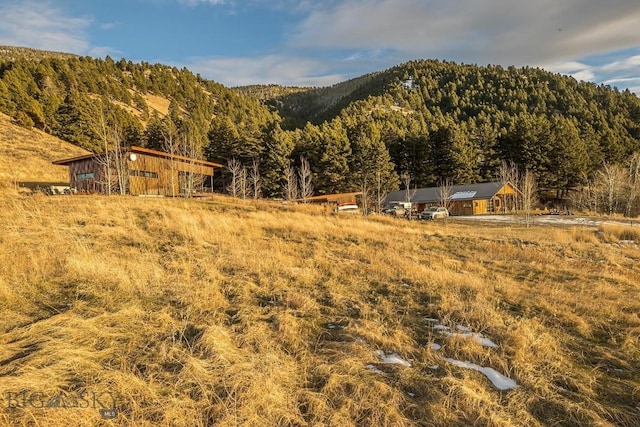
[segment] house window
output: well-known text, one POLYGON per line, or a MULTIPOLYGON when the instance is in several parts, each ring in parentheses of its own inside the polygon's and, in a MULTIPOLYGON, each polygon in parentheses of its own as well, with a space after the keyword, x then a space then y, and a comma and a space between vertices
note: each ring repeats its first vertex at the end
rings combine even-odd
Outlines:
POLYGON ((84 180, 93 179, 94 177, 94 173, 92 172, 88 172, 86 173, 77 173, 76 176, 76 180, 84 180))
POLYGON ((158 173, 156 172, 148 171, 134 170, 130 170, 129 173, 130 176, 138 176, 148 178, 158 178, 158 173))

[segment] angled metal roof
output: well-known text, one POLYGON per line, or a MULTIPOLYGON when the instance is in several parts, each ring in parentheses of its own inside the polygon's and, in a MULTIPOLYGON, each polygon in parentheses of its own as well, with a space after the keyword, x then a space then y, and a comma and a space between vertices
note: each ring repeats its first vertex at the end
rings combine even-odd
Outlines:
MULTIPOLYGON (((484 183, 461 185, 455 185, 451 187, 451 193, 450 200, 470 200, 489 199, 496 195, 503 186, 502 182, 488 182, 484 183)), ((410 191, 413 195, 410 201, 414 203, 434 203, 442 201, 441 200, 439 187, 432 187, 428 188, 422 188, 410 191)), ((406 190, 398 190, 389 193, 384 201, 387 204, 393 201, 406 201, 406 190)))
MULTIPOLYGON (((199 159, 192 158, 180 155, 167 153, 165 152, 142 147, 136 146, 132 146, 125 150, 131 153, 145 154, 153 156, 189 162, 193 162, 195 164, 206 166, 213 168, 220 168, 225 167, 221 164, 199 159)), ((93 153, 65 159, 59 160, 52 162, 55 165, 68 165, 75 162, 87 159, 99 157, 102 154, 93 153)))

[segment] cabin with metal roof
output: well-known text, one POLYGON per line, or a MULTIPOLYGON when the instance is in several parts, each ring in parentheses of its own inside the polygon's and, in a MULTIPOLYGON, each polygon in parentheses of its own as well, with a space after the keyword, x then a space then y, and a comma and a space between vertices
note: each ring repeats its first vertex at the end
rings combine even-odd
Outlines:
MULTIPOLYGON (((485 183, 452 186, 448 198, 450 215, 478 215, 492 213, 503 213, 511 211, 515 208, 519 191, 510 183, 489 182, 485 183)), ((419 212, 431 206, 441 205, 443 201, 439 187, 431 187, 429 188, 421 188, 409 191, 410 201, 419 212)), ((388 194, 385 201, 387 205, 394 201, 401 202, 407 201, 407 190, 397 190, 388 194)))
POLYGON ((122 154, 119 164, 124 179, 117 179, 117 168, 112 164, 115 154, 110 158, 102 154, 91 154, 55 161, 54 165, 64 165, 69 167, 70 187, 77 192, 90 193, 105 193, 115 190, 107 188, 109 182, 113 188, 114 183, 125 182, 126 187, 125 192, 132 195, 181 196, 190 188, 189 181, 194 182, 193 177, 197 177, 196 181, 200 184, 197 188, 191 188, 192 191, 206 188, 213 188, 214 169, 224 167, 221 164, 136 146, 131 146, 122 154))

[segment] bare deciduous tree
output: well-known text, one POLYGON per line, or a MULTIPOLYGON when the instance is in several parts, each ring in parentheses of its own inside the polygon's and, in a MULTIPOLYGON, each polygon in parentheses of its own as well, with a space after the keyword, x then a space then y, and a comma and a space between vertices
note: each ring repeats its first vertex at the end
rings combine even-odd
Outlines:
POLYGON ((196 172, 196 168, 194 160, 202 157, 202 146, 195 131, 192 126, 188 125, 182 130, 182 140, 178 150, 179 154, 190 159, 187 163, 188 167, 183 176, 182 189, 183 187, 184 196, 190 198, 198 187, 202 187, 204 180, 204 176, 196 172))
POLYGON ((128 161, 127 157, 128 151, 126 147, 124 147, 122 133, 117 125, 114 125, 113 130, 113 136, 114 146, 113 155, 114 169, 116 174, 117 184, 117 188, 120 194, 123 195, 127 193, 129 172, 128 167, 128 161))
POLYGON ((452 198, 451 200, 453 186, 451 181, 448 177, 440 180, 437 187, 438 201, 439 199, 440 206, 447 208, 449 210, 451 206, 452 198))
POLYGON ((92 116, 93 119, 88 122, 91 129, 99 138, 101 140, 103 153, 97 158, 98 164, 102 167, 101 178, 101 182, 100 183, 103 188, 103 192, 106 188, 106 194, 110 196, 114 185, 113 183, 112 166, 112 156, 110 144, 110 134, 107 121, 108 121, 102 100, 98 104, 98 110, 95 115, 92 116))
MULTIPOLYGON (((506 160, 502 160, 498 175, 502 189, 508 184, 512 184, 517 190, 519 187, 519 174, 517 165, 513 162, 507 162, 506 160)), ((501 210, 505 213, 507 212, 509 207, 507 201, 507 195, 503 194, 501 210)), ((513 199, 513 204, 512 208, 517 211, 519 205, 518 200, 518 196, 517 192, 513 199)))
POLYGON ((286 201, 292 201, 298 198, 297 176, 296 171, 294 166, 289 162, 284 169, 284 175, 283 194, 286 201))
POLYGON ((178 152, 179 146, 176 127, 170 117, 167 117, 164 125, 161 130, 162 138, 163 136, 162 149, 171 155, 170 160, 170 177, 171 193, 172 197, 176 197, 175 190, 176 186, 175 179, 175 164, 174 157, 178 152))
POLYGON ((262 181, 260 173, 259 162, 257 158, 254 158, 252 164, 251 170, 249 172, 249 179, 254 200, 260 199, 262 192, 262 181))
POLYGON ((626 191, 627 195, 627 199, 625 215, 631 218, 635 202, 640 194, 640 152, 635 152, 627 161, 627 187, 626 191))
MULTIPOLYGON (((453 186, 452 182, 449 178, 445 178, 440 180, 437 187, 438 201, 439 199, 440 206, 445 207, 449 212, 452 204, 453 186)), ((448 220, 448 217, 445 217, 445 224, 448 220)))
MULTIPOLYGON (((411 189, 411 183, 412 179, 411 174, 407 171, 402 174, 401 178, 403 183, 405 187, 405 201, 411 203, 413 198, 418 190, 416 189, 411 189)), ((412 204, 407 215, 407 219, 412 219, 413 206, 412 204)))
POLYGON ((605 162, 601 170, 596 173, 596 185, 601 189, 604 205, 608 214, 612 214, 618 211, 621 200, 622 189, 625 181, 625 169, 619 165, 615 164, 610 164, 605 162))
POLYGON ((303 156, 301 156, 300 159, 301 164, 298 172, 299 178, 299 189, 300 197, 306 204, 306 199, 313 196, 313 187, 312 180, 313 178, 311 170, 309 161, 303 156))
POLYGON ((227 161, 227 169, 231 175, 231 181, 226 189, 233 198, 237 198, 240 193, 240 177, 242 169, 244 169, 241 163, 235 158, 232 158, 227 161))

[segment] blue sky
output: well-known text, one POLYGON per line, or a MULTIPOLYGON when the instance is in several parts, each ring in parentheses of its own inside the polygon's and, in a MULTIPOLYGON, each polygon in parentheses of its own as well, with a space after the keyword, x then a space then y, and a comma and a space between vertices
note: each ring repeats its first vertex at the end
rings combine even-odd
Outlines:
POLYGON ((438 59, 482 65, 492 64, 541 67, 550 71, 573 75, 576 79, 608 84, 640 94, 640 3, 635 0, 262 0, 0 0, 0 45, 15 45, 94 56, 165 64, 186 68, 228 86, 272 83, 301 86, 325 86, 370 72, 385 69, 412 59, 438 59))

